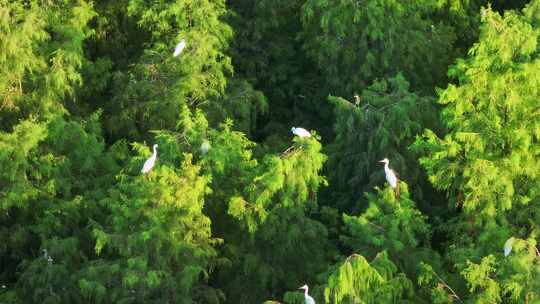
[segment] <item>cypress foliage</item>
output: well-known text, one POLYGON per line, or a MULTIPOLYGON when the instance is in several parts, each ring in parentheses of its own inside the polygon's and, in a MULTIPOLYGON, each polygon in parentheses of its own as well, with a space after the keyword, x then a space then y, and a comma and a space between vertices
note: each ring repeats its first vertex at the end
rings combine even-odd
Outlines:
POLYGON ((396 267, 388 258, 387 254, 383 251, 377 255, 370 263, 361 255, 355 254, 347 258, 343 264, 329 276, 324 292, 325 303, 398 303, 414 303, 411 298, 413 293, 412 288, 412 282, 402 273, 398 273, 396 267))
POLYGON ((412 185, 418 199, 423 199, 422 190, 427 188, 425 179, 419 167, 415 154, 410 152, 408 148, 413 142, 416 135, 420 134, 424 128, 439 129, 437 109, 432 98, 418 95, 409 91, 409 84, 401 75, 392 78, 376 81, 359 96, 358 104, 354 104, 344 99, 337 97, 329 97, 335 108, 336 121, 334 127, 336 136, 332 144, 329 148, 329 167, 338 169, 329 171, 332 197, 346 209, 353 208, 363 193, 384 182, 384 172, 380 160, 387 157, 391 160, 390 166, 399 174, 401 179, 412 185))
POLYGON ((522 303, 533 301, 538 296, 533 287, 537 271, 532 245, 528 259, 525 254, 520 259, 519 265, 511 263, 514 258, 504 258, 501 247, 510 236, 518 236, 524 239, 536 238, 537 229, 536 213, 538 197, 538 118, 536 114, 538 95, 538 78, 533 71, 538 68, 538 1, 533 1, 520 13, 508 12, 503 16, 488 9, 484 10, 479 42, 472 48, 468 59, 460 60, 449 72, 458 79, 458 84, 449 86, 441 93, 440 102, 446 106, 441 117, 451 132, 442 139, 429 130, 416 144, 417 148, 428 153, 421 161, 428 172, 432 183, 449 194, 451 207, 461 210, 458 217, 451 220, 447 226, 449 250, 446 257, 460 272, 467 284, 471 300, 479 303, 496 302, 522 303))
POLYGON ((0 303, 262 303, 306 303, 298 287, 306 284, 317 303, 540 303, 539 199, 540 81, 539 73, 540 0, 499 1, 469 0, 414 1, 274 0, 249 1, 201 0, 124 0, 106 1, 0 0, 0 303), (382 158, 387 158, 399 177, 399 197, 385 180, 382 158), (158 144, 153 168, 142 174, 141 168, 158 144), (292 126, 308 129, 311 136, 291 135, 292 126), (182 40, 187 44, 179 56, 173 56, 174 47, 182 40))
POLYGON ((332 1, 308 0, 302 7, 302 19, 306 40, 305 47, 325 76, 331 94, 341 96, 352 96, 356 88, 364 88, 376 79, 403 71, 406 78, 412 82, 414 88, 428 88, 441 83, 445 77, 445 68, 452 58, 452 47, 455 37, 452 27, 444 24, 436 24, 429 18, 435 8, 429 1, 413 1, 407 2, 374 0, 374 1, 359 2, 339 0, 332 1))

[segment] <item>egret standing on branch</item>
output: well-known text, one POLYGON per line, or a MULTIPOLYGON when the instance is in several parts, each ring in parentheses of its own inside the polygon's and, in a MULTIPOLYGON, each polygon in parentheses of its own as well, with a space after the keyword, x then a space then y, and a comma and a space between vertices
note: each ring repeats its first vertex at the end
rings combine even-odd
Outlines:
POLYGON ((182 39, 176 46, 175 50, 173 54, 174 58, 175 57, 179 56, 185 47, 186 46, 186 42, 185 39, 182 39))
POLYGON ((386 179, 395 192, 396 198, 399 198, 399 194, 398 179, 396 174, 393 170, 389 168, 389 160, 386 158, 380 161, 380 162, 385 164, 384 168, 385 172, 386 179))
POLYGON ((311 137, 311 133, 304 129, 299 127, 298 128, 292 127, 291 130, 293 134, 298 136, 302 138, 309 137, 311 137))
POLYGON ((309 288, 307 285, 304 285, 298 289, 304 289, 305 304, 315 304, 315 303, 314 299, 310 296, 309 296, 308 292, 309 288))
POLYGON ((147 159, 141 171, 141 173, 145 174, 149 172, 153 167, 155 163, 157 156, 157 149, 158 145, 154 143, 153 148, 153 153, 151 157, 147 159))
POLYGON ((210 142, 207 140, 203 140, 202 144, 201 145, 200 150, 203 155, 206 154, 207 154, 211 147, 210 142))
POLYGON ((505 257, 509 255, 512 249, 513 243, 515 239, 513 238, 515 237, 511 237, 505 242, 504 249, 504 255, 505 257))

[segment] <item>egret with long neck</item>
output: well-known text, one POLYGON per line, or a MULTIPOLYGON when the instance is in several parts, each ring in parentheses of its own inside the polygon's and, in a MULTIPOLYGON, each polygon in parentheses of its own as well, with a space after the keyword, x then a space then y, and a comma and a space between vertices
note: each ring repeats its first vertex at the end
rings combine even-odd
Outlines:
POLYGON ((155 163, 157 156, 157 149, 158 145, 154 143, 153 148, 153 153, 151 157, 147 159, 142 168, 141 173, 145 174, 149 172, 153 167, 155 163))
POLYGON ((395 192, 396 198, 399 198, 399 194, 398 179, 396 174, 389 166, 389 160, 386 158, 382 160, 379 162, 385 163, 384 167, 385 175, 387 181, 394 190, 395 192))
POLYGON ((304 292, 305 304, 315 304, 315 303, 314 299, 310 296, 309 296, 308 292, 309 288, 307 285, 304 285, 298 289, 304 289, 304 292))

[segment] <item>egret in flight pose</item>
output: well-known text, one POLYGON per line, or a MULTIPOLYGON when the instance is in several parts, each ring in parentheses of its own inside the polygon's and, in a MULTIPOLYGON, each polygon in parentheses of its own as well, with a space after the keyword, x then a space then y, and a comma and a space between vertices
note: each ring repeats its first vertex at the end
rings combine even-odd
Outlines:
POLYGON ((302 138, 309 137, 311 137, 311 133, 304 129, 299 127, 298 128, 292 127, 291 130, 293 134, 298 136, 302 138))
POLYGON ((158 145, 154 143, 153 148, 153 153, 151 157, 147 159, 141 171, 141 173, 145 174, 149 172, 153 167, 155 163, 157 156, 157 149, 158 145))
POLYGON ((385 164, 384 167, 386 179, 387 181, 394 190, 397 198, 399 198, 399 194, 398 179, 396 174, 393 170, 389 168, 389 160, 386 158, 380 161, 380 162, 385 164))
POLYGON ((176 46, 173 56, 175 57, 179 56, 185 47, 186 46, 186 42, 185 39, 182 39, 176 46))
POLYGON ((310 297, 308 293, 309 287, 307 285, 304 285, 298 289, 304 289, 305 304, 316 304, 314 300, 311 296, 310 297))
POLYGON ((515 238, 511 237, 505 242, 504 249, 504 253, 505 257, 509 255, 512 249, 513 243, 515 238))

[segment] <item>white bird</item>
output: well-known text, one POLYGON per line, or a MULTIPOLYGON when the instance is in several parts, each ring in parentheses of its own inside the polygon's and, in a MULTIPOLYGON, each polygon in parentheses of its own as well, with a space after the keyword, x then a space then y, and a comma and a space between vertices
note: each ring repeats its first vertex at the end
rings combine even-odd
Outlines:
POLYGON ((202 144, 201 145, 200 150, 202 154, 205 154, 210 150, 211 146, 209 141, 208 140, 204 140, 202 144))
POLYGON ((355 105, 358 106, 360 105, 360 100, 361 102, 359 95, 355 94, 354 96, 355 100, 355 105))
POLYGON ((309 288, 307 285, 304 285, 298 289, 304 289, 305 304, 315 304, 315 303, 314 299, 310 296, 309 296, 308 292, 309 288))
POLYGON ((515 239, 512 237, 511 237, 505 242, 504 249, 504 253, 505 257, 509 255, 512 249, 512 246, 515 239))
POLYGON ((308 131, 302 128, 298 127, 299 128, 292 127, 291 130, 293 134, 298 136, 302 138, 309 137, 311 137, 311 133, 308 131))
POLYGON ((384 169, 387 182, 389 183, 391 187, 395 190, 396 196, 396 197, 400 197, 399 196, 398 179, 396 174, 393 170, 389 168, 389 160, 386 158, 380 161, 380 162, 385 164, 384 169))
POLYGON ((185 47, 186 46, 186 42, 185 39, 182 39, 176 46, 173 56, 175 57, 179 56, 185 47))
POLYGON ((147 159, 141 171, 141 173, 145 174, 149 172, 153 167, 155 163, 157 156, 157 149, 158 145, 154 143, 153 148, 153 153, 151 157, 147 159))

